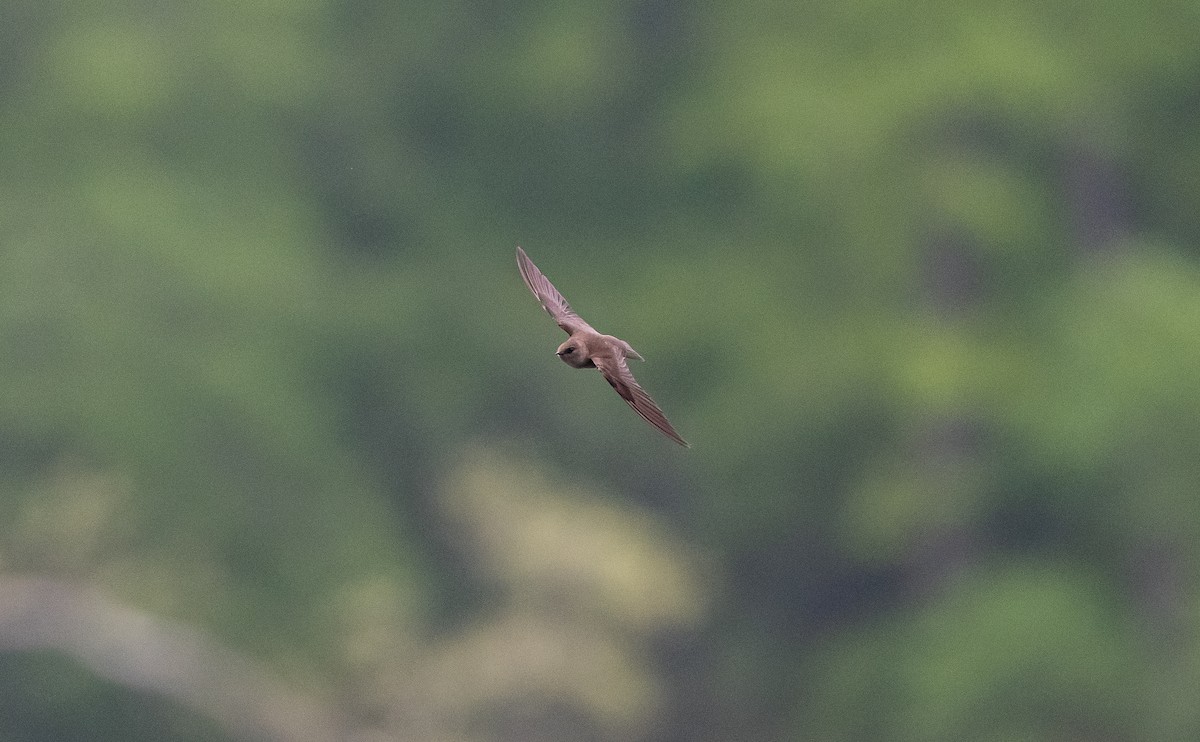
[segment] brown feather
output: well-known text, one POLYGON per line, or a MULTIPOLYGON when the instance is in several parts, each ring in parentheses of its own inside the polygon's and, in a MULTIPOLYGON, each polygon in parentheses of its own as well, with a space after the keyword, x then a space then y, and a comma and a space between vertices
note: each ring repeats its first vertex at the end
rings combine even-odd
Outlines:
POLYGON ((608 382, 634 411, 672 440, 685 447, 690 447, 689 443, 680 436, 667 419, 665 415, 649 395, 636 381, 624 358, 604 356, 600 357, 593 356, 594 363, 608 382))
POLYGON ((518 267, 525 284, 539 301, 543 308, 571 337, 559 347, 558 355, 566 363, 576 368, 597 367, 608 382, 635 412, 673 441, 685 447, 691 447, 675 430, 661 410, 635 379, 626 362, 628 356, 642 361, 641 356, 626 342, 615 337, 600 334, 574 312, 563 297, 518 245, 516 252, 518 267))
POLYGON ((517 263, 524 282, 541 304, 544 309, 566 333, 573 334, 581 330, 592 330, 591 326, 576 314, 562 295, 528 257, 518 245, 517 250, 517 263))

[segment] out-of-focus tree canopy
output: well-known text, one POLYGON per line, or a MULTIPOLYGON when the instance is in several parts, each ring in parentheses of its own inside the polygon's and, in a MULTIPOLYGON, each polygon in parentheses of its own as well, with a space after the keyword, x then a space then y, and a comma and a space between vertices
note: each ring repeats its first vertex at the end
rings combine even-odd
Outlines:
POLYGON ((1200 736, 1200 729, 1200 129, 1200 4, 1168 0, 1084 5, 1033 3, 527 1, 418 3, 336 0, 164 3, 11 0, 0 7, 0 738, 18 740, 446 740, 1173 740, 1200 736), (629 411, 594 372, 572 372, 551 355, 561 336, 522 284, 512 256, 520 243, 587 321, 634 344, 649 360, 632 369, 694 448, 677 449, 629 411))

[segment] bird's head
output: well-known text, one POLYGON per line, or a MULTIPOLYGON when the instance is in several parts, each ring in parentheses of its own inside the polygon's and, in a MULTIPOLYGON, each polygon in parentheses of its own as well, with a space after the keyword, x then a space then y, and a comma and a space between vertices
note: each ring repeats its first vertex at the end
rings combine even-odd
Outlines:
POLYGON ((589 361, 588 354, 586 348, 582 342, 573 338, 567 340, 558 347, 556 353, 563 362, 575 368, 580 368, 586 365, 589 361))

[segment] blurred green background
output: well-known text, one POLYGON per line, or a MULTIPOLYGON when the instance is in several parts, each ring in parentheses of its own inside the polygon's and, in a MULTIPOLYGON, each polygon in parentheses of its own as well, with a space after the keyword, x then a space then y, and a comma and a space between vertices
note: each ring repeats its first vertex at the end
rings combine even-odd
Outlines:
POLYGON ((0 740, 698 741, 739 740, 1190 740, 1200 736, 1200 3, 1188 2, 790 2, 253 0, 184 2, 7 0, 0 20, 0 740), (649 359, 633 369, 693 448, 681 450, 636 417, 594 372, 573 372, 552 356, 562 337, 520 281, 512 254, 519 243, 589 322, 629 341, 649 359))

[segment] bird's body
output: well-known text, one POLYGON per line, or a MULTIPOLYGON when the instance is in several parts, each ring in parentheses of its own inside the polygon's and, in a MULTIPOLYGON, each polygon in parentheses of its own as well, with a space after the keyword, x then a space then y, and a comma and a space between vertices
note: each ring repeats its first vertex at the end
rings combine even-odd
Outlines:
POLYGON ((575 368, 597 368, 596 358, 618 360, 632 358, 638 360, 645 360, 627 342, 610 335, 604 335, 592 330, 581 330, 571 335, 567 341, 560 345, 556 353, 564 362, 575 368))
POLYGON ((613 336, 599 333, 575 313, 563 297, 533 263, 521 248, 517 247, 517 263, 525 283, 547 312, 570 337, 558 347, 556 353, 562 361, 575 368, 597 368, 608 382, 634 411, 672 440, 686 447, 690 446, 673 428, 661 410, 635 379, 627 364, 627 359, 644 360, 627 342, 613 336))

